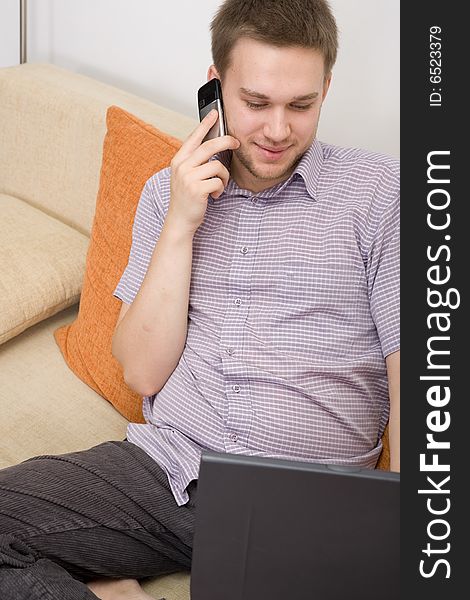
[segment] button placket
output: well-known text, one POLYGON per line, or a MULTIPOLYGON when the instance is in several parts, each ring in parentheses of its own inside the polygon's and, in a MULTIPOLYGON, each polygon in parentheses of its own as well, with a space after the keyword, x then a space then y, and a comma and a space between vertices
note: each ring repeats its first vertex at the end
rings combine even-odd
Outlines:
POLYGON ((239 218, 238 236, 234 244, 229 276, 227 304, 221 339, 225 385, 226 416, 224 420, 225 429, 224 440, 229 451, 231 444, 237 443, 243 445, 248 444, 248 435, 253 417, 249 384, 240 385, 245 379, 247 374, 243 362, 242 352, 244 341, 244 328, 250 308, 252 270, 256 255, 263 210, 255 210, 252 202, 245 202, 242 206, 239 218))

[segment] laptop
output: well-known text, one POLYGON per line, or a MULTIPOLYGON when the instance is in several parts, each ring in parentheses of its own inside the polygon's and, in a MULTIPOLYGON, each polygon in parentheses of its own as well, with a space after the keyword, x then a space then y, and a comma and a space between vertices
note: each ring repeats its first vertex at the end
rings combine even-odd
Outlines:
POLYGON ((342 600, 397 599, 399 595, 399 547, 400 525, 399 510, 400 474, 369 469, 216 453, 205 451, 202 456, 197 492, 196 521, 191 576, 191 600, 342 600))

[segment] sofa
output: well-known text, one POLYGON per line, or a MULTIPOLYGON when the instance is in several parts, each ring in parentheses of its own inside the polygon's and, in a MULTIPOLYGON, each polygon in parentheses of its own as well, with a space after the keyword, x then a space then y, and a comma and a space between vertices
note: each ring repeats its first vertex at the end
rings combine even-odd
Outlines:
MULTIPOLYGON (((125 439, 127 420, 112 404, 79 378, 68 366, 54 336, 58 328, 74 321, 77 317, 98 190, 108 107, 115 104, 178 139, 184 139, 196 125, 196 121, 138 97, 92 79, 49 64, 25 64, 0 70, 0 221, 2 225, 0 250, 0 468, 43 454, 59 454, 85 449, 107 440, 125 439)), ((152 596, 169 600, 187 600, 189 596, 189 573, 180 573, 145 582, 145 590, 152 596)))
MULTIPOLYGON (((107 225, 97 221, 99 202, 119 173, 104 174, 104 155, 110 151, 109 128, 119 106, 118 123, 124 116, 133 127, 138 125, 144 136, 150 131, 153 136, 151 143, 163 141, 169 145, 167 160, 197 124, 195 120, 93 79, 49 64, 25 64, 0 70, 0 220, 2 227, 0 252, 0 469, 40 454, 59 454, 85 449, 105 441, 125 439, 127 421, 140 413, 139 399, 115 384, 119 374, 89 376, 95 362, 98 368, 111 359, 109 337, 117 316, 119 302, 107 305, 123 263, 115 264, 111 247, 109 265, 96 276, 93 256, 106 251, 106 242, 92 251, 93 238, 105 227, 116 227, 120 217, 119 208, 111 216, 109 207, 99 209, 108 217, 107 225), (72 351, 84 358, 96 333, 106 319, 108 323, 108 344, 89 356, 87 366, 74 367, 70 358, 72 351), (94 319, 86 335, 81 333, 71 351, 70 327, 86 309, 94 319), (88 301, 92 289, 99 287, 112 268, 115 272, 114 279, 101 292, 101 300, 88 301)), ((151 596, 168 600, 187 600, 189 596, 189 573, 178 573, 144 581, 144 588, 151 596)), ((133 180, 133 171, 155 151, 143 148, 138 136, 131 150, 121 160, 122 186, 133 180)), ((152 162, 132 192, 134 209, 142 184, 152 171, 152 162)), ((114 126, 114 145, 124 144, 120 127, 114 126)), ((385 446, 380 468, 388 467, 388 450, 385 446)), ((120 229, 129 229, 129 223, 120 229)))

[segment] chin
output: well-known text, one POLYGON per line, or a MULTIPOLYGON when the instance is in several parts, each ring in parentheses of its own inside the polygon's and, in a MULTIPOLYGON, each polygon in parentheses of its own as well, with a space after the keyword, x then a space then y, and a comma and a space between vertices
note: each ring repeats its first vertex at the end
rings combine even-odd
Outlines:
POLYGON ((295 165, 288 163, 281 165, 277 165, 276 167, 267 165, 261 165, 253 164, 253 172, 259 179, 264 180, 276 180, 284 177, 288 177, 292 171, 295 165))
POLYGON ((254 142, 245 141, 234 153, 243 169, 256 179, 266 183, 270 186, 282 181, 290 176, 293 171, 302 157, 306 149, 299 153, 299 144, 293 144, 283 157, 278 160, 265 160, 254 147, 254 142))
POLYGON ((263 180, 275 180, 289 176, 298 163, 302 155, 297 155, 293 153, 291 156, 287 156, 282 160, 276 163, 268 163, 258 160, 251 156, 248 164, 253 175, 263 180))

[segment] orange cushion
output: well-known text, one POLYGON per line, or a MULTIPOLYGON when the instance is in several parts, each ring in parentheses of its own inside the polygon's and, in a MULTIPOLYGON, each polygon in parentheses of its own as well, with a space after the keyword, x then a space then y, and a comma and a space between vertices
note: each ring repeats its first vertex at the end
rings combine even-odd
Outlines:
POLYGON ((74 322, 55 331, 54 336, 68 365, 77 376, 99 394, 113 404, 116 409, 130 421, 143 423, 142 410, 142 398, 128 388, 123 379, 121 366, 111 354, 112 337, 122 302, 113 297, 113 292, 127 264, 132 238, 132 224, 140 195, 146 181, 155 173, 168 165, 181 145, 180 141, 159 131, 155 128, 116 106, 110 106, 107 112, 107 131, 104 141, 100 181, 95 213, 87 256, 85 274, 78 315, 74 322))

